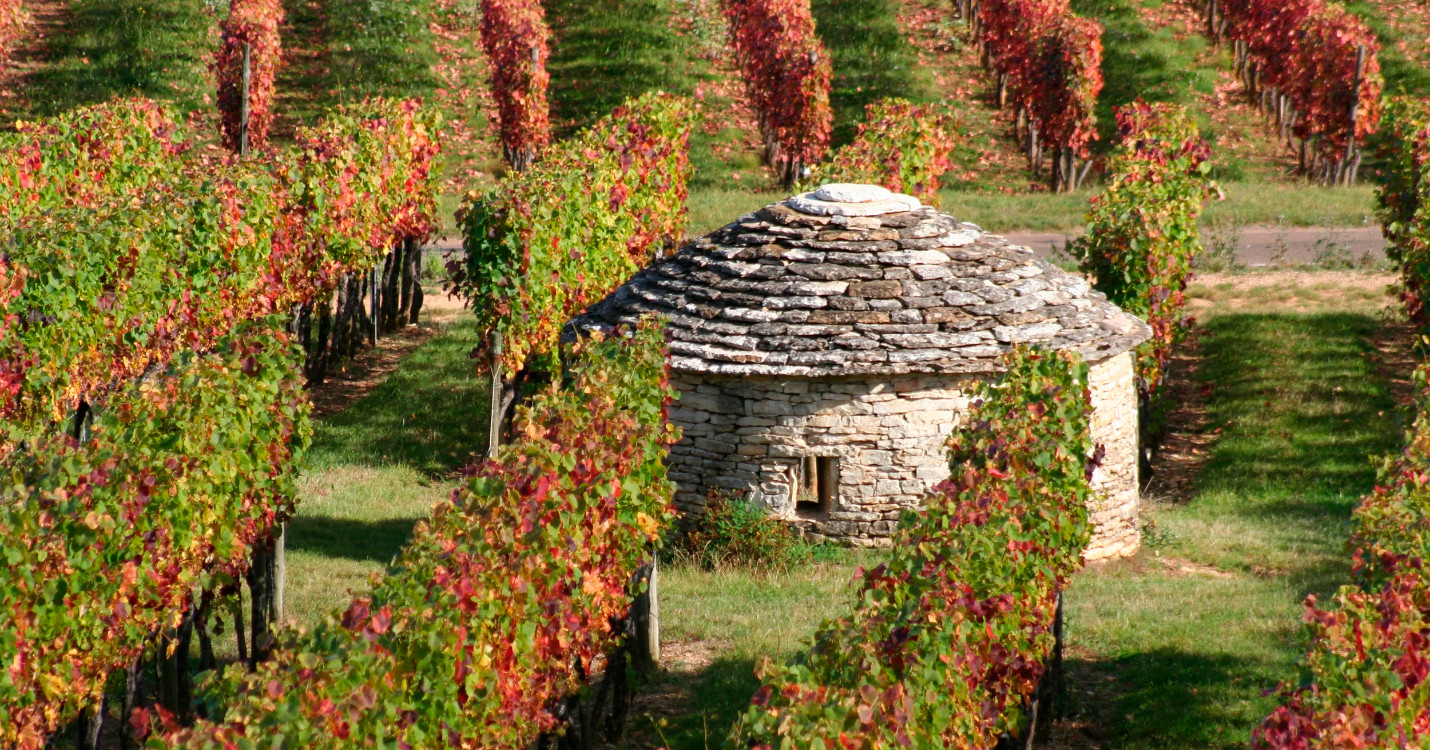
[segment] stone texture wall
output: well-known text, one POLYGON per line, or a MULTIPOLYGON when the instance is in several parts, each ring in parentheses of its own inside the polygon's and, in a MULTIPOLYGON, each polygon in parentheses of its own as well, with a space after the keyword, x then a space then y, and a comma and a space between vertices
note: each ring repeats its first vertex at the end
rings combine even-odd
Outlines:
POLYGON ((1089 562, 1131 555, 1140 545, 1139 508, 1138 408, 1133 355, 1127 351, 1091 367, 1089 383, 1093 410, 1092 433, 1094 443, 1103 445, 1105 453, 1102 463, 1093 476, 1092 485, 1098 496, 1090 510, 1096 529, 1084 556, 1089 562))
POLYGON ((694 514, 703 508, 708 487, 743 491, 781 517, 799 523, 817 538, 835 537, 863 547, 878 544, 891 533, 902 509, 916 505, 931 485, 949 476, 942 444, 968 403, 960 388, 964 380, 956 376, 907 376, 869 380, 803 380, 708 376, 694 381, 679 372, 673 378, 683 397, 671 410, 671 419, 684 430, 684 439, 670 450, 670 476, 678 486, 676 501, 679 510, 694 514), (800 463, 805 456, 839 456, 838 499, 822 518, 799 518, 795 511, 795 491, 800 463))
MULTIPOLYGON (((711 487, 743 492, 816 538, 833 538, 864 547, 885 544, 903 508, 916 506, 932 485, 948 476, 943 444, 969 403, 965 395, 971 376, 933 375, 807 380, 751 377, 702 376, 676 371, 671 378, 683 396, 671 409, 671 420, 683 429, 685 435, 670 453, 670 476, 677 485, 676 506, 686 514, 700 513, 711 487), (795 512, 796 490, 802 460, 809 456, 839 457, 838 498, 825 514, 805 515, 795 512)), ((1130 354, 1122 354, 1092 367, 1093 438, 1106 447, 1106 458, 1092 481, 1099 495, 1092 513, 1098 529, 1086 555, 1090 561, 1129 554, 1137 548, 1137 405, 1130 354)))

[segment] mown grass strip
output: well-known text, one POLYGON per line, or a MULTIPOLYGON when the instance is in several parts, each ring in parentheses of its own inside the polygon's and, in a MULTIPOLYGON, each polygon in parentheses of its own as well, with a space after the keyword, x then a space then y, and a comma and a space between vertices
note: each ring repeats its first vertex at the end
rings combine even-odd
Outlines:
POLYGON ((438 83, 432 67, 438 59, 428 25, 434 14, 430 0, 287 0, 283 44, 290 63, 281 68, 277 85, 280 102, 277 114, 293 123, 309 123, 337 104, 356 102, 368 97, 430 98, 438 83))
POLYGON ((1245 748, 1252 729, 1275 705, 1263 692, 1284 680, 1297 681, 1296 661, 1304 651, 1299 628, 1302 601, 1307 594, 1332 592, 1350 574, 1344 549, 1351 507, 1375 481, 1370 457, 1394 450, 1400 434, 1388 383, 1376 369, 1369 340, 1379 324, 1371 312, 1305 314, 1239 313, 1216 316, 1208 322, 1201 382, 1211 389, 1207 406, 1210 426, 1221 429, 1189 502, 1147 512, 1158 531, 1150 537, 1154 549, 1135 560, 1082 574, 1067 596, 1070 655, 1068 680, 1075 720, 1089 735, 1126 748, 1245 748))
POLYGON ((464 316, 408 356, 382 384, 341 412, 316 421, 308 470, 301 479, 298 509, 288 534, 288 617, 311 623, 350 599, 349 590, 366 590, 368 577, 382 570, 405 542, 416 522, 429 515, 432 505, 449 497, 458 470, 486 443, 486 382, 476 374, 468 355, 479 342, 475 322, 464 316))
POLYGON ((936 101, 939 97, 931 72, 919 64, 917 53, 898 19, 895 0, 812 0, 811 8, 816 20, 816 31, 832 56, 834 79, 830 99, 834 112, 833 148, 852 141, 858 124, 864 120, 866 105, 890 97, 901 97, 917 103, 936 101))

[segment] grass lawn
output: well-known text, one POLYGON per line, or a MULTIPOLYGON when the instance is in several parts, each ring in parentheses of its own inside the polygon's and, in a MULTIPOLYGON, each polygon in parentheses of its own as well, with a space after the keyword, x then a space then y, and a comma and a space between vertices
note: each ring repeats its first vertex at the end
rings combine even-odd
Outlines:
POLYGON ((456 475, 471 454, 484 448, 486 432, 486 383, 475 372, 468 354, 478 342, 475 327, 468 318, 450 325, 407 357, 385 381, 341 412, 316 421, 313 447, 309 454, 309 468, 301 478, 298 510, 288 532, 287 617, 310 623, 346 604, 352 593, 367 590, 369 576, 382 571, 406 541, 415 522, 429 515, 433 505, 446 499, 456 483, 456 475))
POLYGON ((852 141, 858 124, 863 121, 866 105, 891 97, 898 97, 917 102, 935 101, 940 98, 931 71, 919 65, 916 51, 898 20, 896 0, 811 0, 811 9, 815 18, 817 33, 829 51, 833 68, 833 79, 830 100, 834 115, 833 148, 852 141))
POLYGON ((1208 427, 1217 431, 1189 497, 1153 498, 1143 517, 1153 526, 1147 550, 1134 559, 1080 574, 1066 596, 1072 721, 1070 746, 1189 748, 1245 747, 1253 727, 1276 705, 1263 691, 1299 678, 1295 663, 1305 650, 1300 628, 1301 602, 1308 593, 1328 593, 1349 578, 1349 558, 1345 549, 1350 509, 1375 481, 1370 457, 1396 450, 1402 430, 1387 378, 1378 371, 1372 338, 1382 324, 1375 313, 1380 292, 1358 286, 1349 293, 1286 297, 1254 289, 1233 294, 1232 284, 1200 287, 1193 296, 1213 303, 1198 314, 1206 318, 1199 383, 1205 392, 1208 427), (1305 313, 1281 312, 1291 302, 1305 313))
POLYGON ((287 17, 283 42, 287 59, 276 84, 280 106, 274 109, 286 120, 286 130, 297 124, 311 123, 333 106, 375 96, 403 98, 430 97, 438 84, 432 68, 437 59, 428 25, 434 11, 430 0, 284 0, 287 17))

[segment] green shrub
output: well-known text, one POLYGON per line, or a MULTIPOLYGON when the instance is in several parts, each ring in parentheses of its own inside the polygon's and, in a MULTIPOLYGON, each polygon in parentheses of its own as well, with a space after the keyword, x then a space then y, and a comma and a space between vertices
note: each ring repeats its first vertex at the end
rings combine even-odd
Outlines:
POLYGON ((730 566, 757 567, 785 570, 797 565, 811 562, 814 556, 811 546, 805 543, 784 523, 770 515, 766 509, 741 496, 716 490, 710 493, 705 512, 694 527, 684 538, 679 548, 678 557, 710 570, 730 566))

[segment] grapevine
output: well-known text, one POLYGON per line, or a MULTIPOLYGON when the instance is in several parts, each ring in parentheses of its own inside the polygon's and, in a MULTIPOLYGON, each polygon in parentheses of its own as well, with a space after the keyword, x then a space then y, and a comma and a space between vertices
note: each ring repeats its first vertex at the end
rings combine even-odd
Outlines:
POLYGON ((1137 380, 1144 447, 1155 445, 1166 405, 1160 397, 1170 359, 1192 322, 1185 314, 1185 290, 1192 277, 1192 260, 1202 251, 1198 223, 1204 203, 1219 190, 1210 177, 1210 147, 1199 135, 1195 122, 1184 108, 1169 104, 1147 104, 1140 100, 1117 110, 1120 145, 1109 161, 1107 189, 1093 199, 1085 234, 1072 248, 1098 289, 1119 307, 1147 321, 1153 330, 1152 338, 1137 349, 1137 380))
POLYGON ((1253 750, 1330 750, 1349 747, 1417 747, 1430 725, 1430 573, 1425 567, 1430 558, 1430 415, 1430 368, 1423 364, 1416 371, 1418 417, 1408 433, 1403 453, 1384 462, 1374 490, 1357 506, 1351 546, 1358 583, 1344 586, 1323 605, 1314 594, 1306 599, 1304 617, 1311 646, 1302 663, 1304 678, 1299 685, 1281 687, 1282 703, 1254 730, 1253 750))
POLYGON ((501 333, 505 342, 502 355, 505 372, 514 375, 525 367, 529 358, 553 352, 564 323, 623 283, 659 249, 683 236, 690 165, 686 148, 693 119, 687 101, 656 92, 628 102, 587 130, 553 147, 538 165, 523 173, 510 175, 488 193, 470 195, 459 216, 465 237, 466 259, 449 262, 453 288, 467 298, 485 329, 501 333))
POLYGON ((552 711, 558 700, 576 691, 623 635, 610 628, 631 606, 628 583, 673 515, 663 461, 669 444, 679 437, 664 418, 672 393, 667 382, 663 330, 649 321, 626 337, 582 343, 572 355, 573 380, 568 388, 549 387, 520 412, 518 438, 495 458, 469 467, 464 484, 422 524, 374 591, 306 632, 286 631, 273 658, 251 673, 233 666, 206 689, 211 718, 186 729, 165 721, 148 748, 226 748, 238 737, 259 737, 285 747, 344 748, 365 746, 502 748, 525 747, 562 724, 552 711))
POLYGON ((5 431, 0 459, 12 479, 0 522, 0 539, 13 563, 0 580, 3 609, 18 619, 0 629, 0 656, 12 667, 0 740, 29 749, 98 696, 110 671, 131 666, 153 634, 193 612, 192 589, 211 590, 216 580, 231 580, 247 567, 247 556, 291 510, 293 465, 307 443, 306 403, 293 359, 295 336, 269 330, 289 323, 292 306, 322 298, 342 276, 379 264, 395 242, 424 238, 433 228, 437 121, 412 102, 373 102, 335 113, 299 136, 303 149, 218 166, 185 159, 181 134, 160 107, 136 100, 89 108, 0 137, 0 238, 9 250, 0 266, 0 413, 5 431), (70 432, 70 416, 78 406, 95 421, 87 441, 70 432))
POLYGON ((1301 139, 1299 169, 1309 177, 1327 184, 1354 184, 1361 160, 1360 144, 1377 129, 1381 111, 1382 78, 1378 56, 1380 42, 1365 22, 1340 4, 1323 0, 1217 0, 1206 5, 1207 26, 1217 39, 1226 34, 1233 39, 1235 67, 1254 103, 1273 118, 1280 138, 1290 144, 1292 134, 1301 139))
POLYGON ((550 126, 546 95, 549 79, 546 69, 548 32, 541 3, 534 0, 482 0, 481 38, 491 69, 491 86, 497 105, 502 144, 508 162, 517 172, 527 169, 550 141, 550 126))
POLYGON ((860 125, 854 141, 836 151, 827 164, 819 166, 805 184, 807 190, 820 183, 839 182, 881 185, 891 190, 916 196, 925 205, 938 206, 940 178, 952 167, 951 154, 956 142, 954 117, 929 105, 916 105, 902 99, 890 99, 868 105, 865 121, 860 125))
POLYGON ((307 400, 292 361, 292 339, 259 322, 239 328, 207 354, 179 357, 166 372, 120 389, 104 401, 87 442, 52 433, 0 462, 8 479, 0 505, 0 546, 8 571, 0 580, 0 657, 9 667, 0 694, 6 708, 0 738, 6 746, 37 750, 64 719, 100 699, 109 672, 126 667, 143 652, 149 635, 177 620, 191 605, 190 590, 215 576, 242 572, 250 546, 292 511, 294 463, 308 443, 307 400))
POLYGON ((985 64, 997 77, 1000 107, 1010 98, 1017 109, 1017 131, 1036 175, 1051 149, 1050 187, 1055 193, 1079 188, 1087 168, 1077 171, 1077 158, 1088 159, 1088 143, 1096 138, 1094 109, 1101 89, 1102 26, 1093 21, 1074 16, 1066 0, 959 0, 960 13, 973 20, 974 35, 982 47, 985 64))
POLYGON ((226 334, 235 321, 264 316, 326 295, 345 273, 370 269, 404 239, 422 240, 433 230, 435 213, 435 120, 411 102, 377 102, 333 114, 316 128, 299 133, 301 153, 225 166, 187 165, 175 159, 169 122, 156 109, 139 103, 105 111, 91 111, 13 135, 13 158, 0 158, 0 186, 6 187, 7 240, 12 250, 0 266, 0 333, 0 408, 11 442, 70 413, 82 399, 94 400, 111 384, 132 378, 185 349, 203 350, 226 334), (147 127, 130 132, 137 117, 147 127))
POLYGON ((833 120, 829 99, 832 71, 829 53, 817 36, 809 0, 722 0, 721 7, 729 26, 731 43, 744 78, 747 94, 758 116, 765 145, 766 161, 778 170, 784 186, 792 186, 808 166, 818 163, 827 149, 833 120))
POLYGON ((1399 268, 1401 278, 1400 291, 1407 313, 1422 335, 1430 334, 1430 262, 1430 102, 1403 97, 1393 99, 1387 109, 1387 130, 1382 157, 1386 166, 1383 186, 1377 191, 1378 213, 1387 242, 1386 254, 1399 268))
POLYGON ((234 153, 240 151, 241 136, 246 137, 245 147, 251 151, 265 148, 273 114, 271 110, 277 70, 283 59, 279 29, 285 17, 281 0, 230 0, 230 13, 221 25, 221 46, 213 60, 213 71, 218 81, 217 99, 221 117, 220 125, 223 145, 234 153), (247 130, 244 135, 243 64, 245 47, 249 50, 250 71, 247 130))

